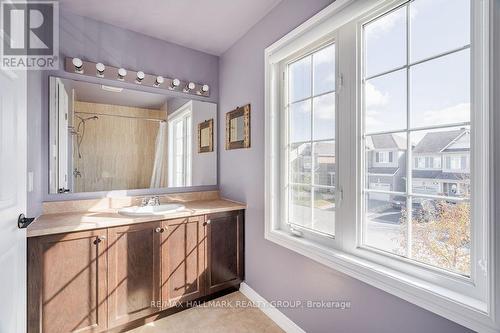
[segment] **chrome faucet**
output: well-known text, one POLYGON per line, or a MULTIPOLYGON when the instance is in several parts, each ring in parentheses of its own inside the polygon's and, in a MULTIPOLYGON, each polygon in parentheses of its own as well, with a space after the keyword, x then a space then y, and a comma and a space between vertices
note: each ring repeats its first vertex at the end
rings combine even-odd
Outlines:
POLYGON ((146 197, 142 198, 141 205, 142 206, 159 206, 160 204, 160 197, 158 196, 153 196, 151 197, 146 197))

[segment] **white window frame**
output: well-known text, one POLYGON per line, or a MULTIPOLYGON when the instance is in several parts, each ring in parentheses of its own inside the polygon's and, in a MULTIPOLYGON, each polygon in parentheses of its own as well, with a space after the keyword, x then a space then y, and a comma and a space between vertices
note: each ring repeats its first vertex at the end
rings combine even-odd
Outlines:
MULTIPOLYGON (((283 189, 281 192, 281 197, 285 198, 281 203, 281 216, 283 216, 280 228, 296 235, 300 235, 309 239, 326 245, 335 243, 335 237, 332 235, 291 223, 288 212, 289 202, 288 191, 283 189)), ((331 33, 302 50, 299 55, 292 54, 280 62, 280 71, 283 82, 287 82, 288 70, 288 65, 304 57, 330 45, 335 44, 335 59, 337 56, 336 37, 335 33, 331 33)), ((280 160, 285 162, 281 164, 281 173, 282 177, 281 182, 287 186, 290 186, 289 181, 289 162, 288 138, 289 134, 287 125, 285 130, 281 131, 281 136, 280 141, 282 142, 280 160)), ((314 173, 313 167, 314 161, 313 146, 314 142, 318 142, 318 140, 313 140, 313 133, 311 130, 311 140, 307 141, 311 144, 311 159, 310 164, 311 174, 312 178, 314 173)), ((287 87, 280 86, 281 106, 288 103, 287 87)), ((336 141, 338 128, 336 119, 337 117, 337 107, 335 106, 335 152, 335 156, 337 156, 338 150, 336 141)), ((280 121, 286 124, 290 123, 288 112, 282 112, 280 116, 280 121)), ((320 186, 311 184, 311 196, 313 196, 314 187, 319 188, 320 186)), ((335 89, 327 93, 334 92, 336 104, 337 82, 335 89)), ((337 178, 338 167, 336 162, 335 178, 337 178)), ((310 71, 314 70, 312 62, 310 71)), ((313 99, 315 95, 311 94, 310 98, 313 99)), ((328 188, 333 188, 333 186, 324 186, 328 188)), ((311 218, 314 219, 314 212, 311 218)), ((311 81, 311 90, 313 84, 311 81)), ((313 119, 310 120, 312 125, 313 119)), ((337 65, 335 70, 337 73, 337 65)), ((335 207, 335 215, 337 210, 335 207)), ((326 93, 319 95, 322 96, 326 93)))
POLYGON ((471 80, 471 86, 476 89, 471 102, 475 110, 486 110, 476 113, 471 122, 476 129, 471 137, 472 153, 483 158, 473 158, 471 168, 475 175, 472 192, 476 194, 473 205, 474 227, 472 231, 473 243, 472 269, 474 278, 469 279, 432 267, 397 258, 360 246, 360 182, 361 166, 359 138, 360 132, 359 98, 360 94, 360 69, 353 59, 360 59, 359 47, 361 24, 367 20, 405 2, 401 0, 337 0, 332 4, 265 50, 265 131, 266 135, 265 172, 265 238, 332 268, 340 271, 465 326, 481 332, 497 332, 500 328, 500 312, 495 300, 499 297, 498 283, 495 279, 496 260, 500 257, 499 250, 493 244, 494 219, 490 217, 490 194, 492 190, 489 179, 494 163, 489 157, 490 142, 489 120, 490 116, 489 107, 490 68, 489 35, 492 0, 474 0, 472 24, 474 28, 471 38, 476 46, 471 52, 471 61, 481 69, 471 80), (280 152, 283 132, 280 128, 281 95, 280 84, 282 79, 280 65, 283 60, 325 38, 341 28, 342 32, 336 42, 337 62, 342 71, 336 78, 337 130, 336 147, 339 179, 337 201, 335 241, 327 244, 304 237, 297 237, 281 227, 281 173, 280 152), (344 53, 355 48, 355 56, 344 53))
POLYGON ((192 180, 192 142, 191 140, 193 128, 192 123, 193 116, 192 115, 192 102, 190 101, 184 104, 171 114, 168 115, 168 163, 168 186, 172 186, 176 187, 183 186, 191 186, 192 180), (176 177, 176 164, 177 160, 176 155, 176 150, 174 132, 175 123, 180 121, 183 123, 183 150, 182 154, 183 158, 182 165, 183 163, 183 177, 182 184, 173 185, 176 177))

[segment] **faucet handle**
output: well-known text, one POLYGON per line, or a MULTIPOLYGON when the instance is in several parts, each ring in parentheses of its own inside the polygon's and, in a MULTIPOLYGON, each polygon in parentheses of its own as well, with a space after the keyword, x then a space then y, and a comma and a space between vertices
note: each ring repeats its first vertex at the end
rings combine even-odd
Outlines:
POLYGON ((141 201, 141 206, 145 206, 148 205, 148 199, 147 197, 143 197, 141 201))

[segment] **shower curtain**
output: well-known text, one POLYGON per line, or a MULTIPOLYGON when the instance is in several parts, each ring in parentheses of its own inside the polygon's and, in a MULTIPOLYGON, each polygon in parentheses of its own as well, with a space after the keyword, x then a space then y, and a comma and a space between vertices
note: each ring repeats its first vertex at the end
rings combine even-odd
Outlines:
POLYGON ((153 170, 152 172, 150 188, 155 188, 166 187, 166 183, 167 151, 167 121, 163 121, 159 123, 159 128, 156 140, 155 156, 153 170))

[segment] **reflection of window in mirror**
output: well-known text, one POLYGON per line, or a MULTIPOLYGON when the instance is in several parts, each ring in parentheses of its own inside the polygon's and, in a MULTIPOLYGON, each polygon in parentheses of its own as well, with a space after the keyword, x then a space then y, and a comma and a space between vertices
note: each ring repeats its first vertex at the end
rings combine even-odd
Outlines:
POLYGON ((213 119, 210 119, 198 124, 198 135, 199 139, 198 148, 198 152, 201 153, 213 152, 213 119))
POLYGON ((168 117, 169 148, 168 153, 168 160, 169 164, 168 169, 168 185, 172 187, 191 186, 191 169, 192 165, 191 142, 191 133, 192 111, 191 103, 188 102, 173 113, 168 117))
POLYGON ((246 148, 250 147, 250 106, 249 104, 242 107, 236 109, 226 114, 226 149, 231 149, 246 148))

